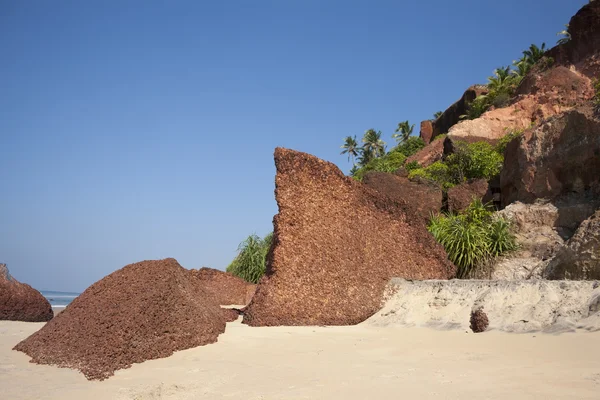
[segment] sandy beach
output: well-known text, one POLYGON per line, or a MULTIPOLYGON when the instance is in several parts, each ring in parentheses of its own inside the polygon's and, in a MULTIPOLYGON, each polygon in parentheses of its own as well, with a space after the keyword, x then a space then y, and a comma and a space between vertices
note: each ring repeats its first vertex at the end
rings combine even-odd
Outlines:
POLYGON ((578 332, 558 335, 540 334, 513 334, 494 331, 478 334, 461 331, 442 331, 423 328, 380 328, 361 325, 349 327, 293 327, 251 328, 237 322, 229 323, 226 331, 215 344, 178 352, 168 358, 148 361, 120 371, 106 381, 88 381, 77 371, 33 364, 25 354, 10 350, 14 345, 41 327, 44 323, 31 323, 0 321, 0 385, 3 391, 2 399, 199 399, 395 399, 399 398, 430 399, 597 399, 600 392, 600 333, 578 332))

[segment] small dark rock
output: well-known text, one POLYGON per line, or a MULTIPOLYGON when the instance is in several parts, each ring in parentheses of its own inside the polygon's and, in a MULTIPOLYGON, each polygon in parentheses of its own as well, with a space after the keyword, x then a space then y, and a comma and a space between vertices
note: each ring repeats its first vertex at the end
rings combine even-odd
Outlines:
POLYGON ((479 333, 483 332, 487 329, 489 325, 489 321, 487 316, 485 312, 481 308, 471 313, 470 326, 471 330, 475 333, 479 333))

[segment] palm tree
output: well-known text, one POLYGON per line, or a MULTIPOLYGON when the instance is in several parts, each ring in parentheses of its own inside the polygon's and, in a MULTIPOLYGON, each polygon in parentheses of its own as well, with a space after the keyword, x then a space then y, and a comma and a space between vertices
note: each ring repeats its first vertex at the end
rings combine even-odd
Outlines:
POLYGON ((414 128, 414 124, 410 125, 408 120, 405 121, 401 122, 400 122, 395 132, 396 132, 392 137, 398 141, 398 144, 402 144, 402 143, 406 142, 412 133, 414 128))
POLYGON ((368 129, 365 133, 362 140, 363 144, 363 161, 365 156, 369 158, 382 156, 385 152, 385 142, 381 138, 382 133, 373 129, 368 129), (365 153, 371 153, 366 155, 365 153))
POLYGON ((523 55, 527 58, 528 62, 532 65, 538 62, 544 55, 546 50, 545 49, 545 42, 544 44, 543 42, 541 47, 536 46, 535 44, 531 44, 531 45, 528 50, 523 51, 523 55))
POLYGON ((571 37, 570 33, 568 32, 569 26, 569 24, 565 24, 565 28, 567 29, 561 31, 557 33, 557 36, 564 36, 557 41, 557 45, 565 44, 566 43, 570 41, 571 37))
POLYGON ((442 111, 438 111, 434 113, 434 118, 437 119, 444 113, 442 111))
POLYGON ((345 139, 344 145, 341 146, 342 149, 345 149, 339 154, 348 154, 348 161, 352 160, 353 165, 355 165, 355 157, 357 157, 359 153, 359 149, 356 137, 347 136, 345 139))
POLYGON ((488 88, 492 91, 497 93, 504 92, 508 92, 512 83, 512 79, 510 66, 505 67, 501 67, 494 70, 494 76, 488 78, 488 88))
POLYGON ((513 65, 516 69, 510 72, 514 75, 520 78, 524 77, 529 71, 530 70, 532 65, 527 60, 526 56, 524 56, 517 60, 513 61, 513 65))
POLYGON ((373 151, 369 149, 369 150, 362 148, 364 149, 360 149, 359 154, 358 161, 358 165, 362 167, 366 165, 374 158, 375 158, 373 151))

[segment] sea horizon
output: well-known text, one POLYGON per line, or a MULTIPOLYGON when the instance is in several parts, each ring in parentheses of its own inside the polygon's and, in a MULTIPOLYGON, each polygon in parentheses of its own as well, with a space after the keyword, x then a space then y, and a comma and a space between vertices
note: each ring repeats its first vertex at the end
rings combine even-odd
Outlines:
POLYGON ((58 308, 65 307, 73 301, 77 297, 82 293, 74 292, 66 292, 46 290, 40 290, 40 292, 50 303, 52 307, 56 307, 58 308))

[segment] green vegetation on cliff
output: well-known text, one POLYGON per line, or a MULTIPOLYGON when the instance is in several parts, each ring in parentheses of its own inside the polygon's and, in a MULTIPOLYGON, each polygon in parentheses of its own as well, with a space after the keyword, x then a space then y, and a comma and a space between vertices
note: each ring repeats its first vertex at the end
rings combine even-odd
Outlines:
POLYGON ((488 180, 499 174, 503 163, 503 156, 498 147, 495 147, 486 142, 477 142, 468 144, 464 142, 457 142, 455 151, 443 161, 438 161, 424 168, 420 168, 412 169, 409 174, 409 179, 416 180, 420 179, 430 181, 435 183, 445 190, 469 180, 483 178, 488 180))
POLYGON ((274 234, 270 233, 262 239, 255 234, 248 236, 238 247, 238 254, 225 271, 252 283, 257 283, 264 274, 266 266, 266 258, 272 242, 274 234))
POLYGON ((490 208, 479 200, 475 200, 462 214, 440 214, 432 217, 428 229, 439 243, 443 245, 450 260, 458 267, 457 278, 469 278, 482 263, 492 258, 517 249, 516 239, 510 228, 509 223, 504 219, 494 214, 490 208))

